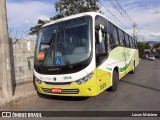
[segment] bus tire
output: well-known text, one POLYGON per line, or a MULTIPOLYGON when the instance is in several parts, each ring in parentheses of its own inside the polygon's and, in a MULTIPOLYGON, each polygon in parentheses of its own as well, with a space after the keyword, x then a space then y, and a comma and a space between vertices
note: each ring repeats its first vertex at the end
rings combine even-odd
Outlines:
POLYGON ((129 72, 132 74, 136 73, 135 72, 135 60, 133 63, 133 69, 129 72))
POLYGON ((118 74, 116 70, 114 70, 113 73, 112 81, 112 85, 109 90, 113 92, 115 92, 117 90, 117 86, 119 78, 118 74))

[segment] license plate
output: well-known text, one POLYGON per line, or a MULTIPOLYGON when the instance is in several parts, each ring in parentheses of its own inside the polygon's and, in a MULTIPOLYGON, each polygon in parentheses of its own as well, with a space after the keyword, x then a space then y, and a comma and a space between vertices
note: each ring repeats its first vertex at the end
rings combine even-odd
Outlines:
POLYGON ((53 88, 50 90, 54 93, 61 93, 61 88, 53 88))

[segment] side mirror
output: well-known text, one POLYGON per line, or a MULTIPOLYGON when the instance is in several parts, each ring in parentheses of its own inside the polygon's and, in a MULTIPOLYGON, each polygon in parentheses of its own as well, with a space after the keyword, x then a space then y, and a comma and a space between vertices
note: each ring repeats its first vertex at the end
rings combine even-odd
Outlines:
POLYGON ((108 33, 107 34, 107 46, 108 54, 111 50, 110 37, 108 33))
POLYGON ((110 44, 109 38, 110 40, 109 35, 107 32, 107 44, 110 44))
POLYGON ((100 23, 99 29, 98 33, 99 31, 99 43, 102 43, 103 35, 102 37, 102 32, 104 28, 105 27, 101 24, 100 23))
POLYGON ((97 32, 99 32, 99 43, 102 43, 102 33, 101 29, 97 32))

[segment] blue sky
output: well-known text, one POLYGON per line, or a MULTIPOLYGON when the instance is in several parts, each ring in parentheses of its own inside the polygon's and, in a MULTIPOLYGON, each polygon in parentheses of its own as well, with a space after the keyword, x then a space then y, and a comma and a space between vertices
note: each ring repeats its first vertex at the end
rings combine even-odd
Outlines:
MULTIPOLYGON (((34 26, 37 22, 38 19, 43 19, 47 20, 51 17, 55 15, 56 13, 54 6, 54 3, 58 1, 59 0, 6 0, 7 2, 7 9, 8 23, 8 27, 15 30, 25 31, 29 31, 30 27, 34 26)), ((140 30, 135 32, 139 35, 138 31, 141 35, 143 35, 145 40, 147 41, 149 40, 154 41, 152 40, 160 41, 160 0, 118 0, 120 4, 127 13, 131 18, 132 20, 136 22, 137 26, 140 30)), ((101 6, 101 10, 102 10, 105 16, 106 16, 116 24, 131 34, 132 34, 132 24, 121 10, 117 3, 113 0, 98 0, 110 11, 111 11, 114 16, 119 19, 118 21, 111 15, 101 6), (119 21, 120 21, 124 24, 121 24, 119 21)), ((138 38, 141 40, 144 38, 140 37, 138 38)))

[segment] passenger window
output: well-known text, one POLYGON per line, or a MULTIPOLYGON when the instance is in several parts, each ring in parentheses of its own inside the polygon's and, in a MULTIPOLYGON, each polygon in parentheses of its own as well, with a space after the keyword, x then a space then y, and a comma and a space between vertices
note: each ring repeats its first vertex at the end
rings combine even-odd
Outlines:
POLYGON ((124 34, 122 30, 118 29, 118 32, 120 44, 121 46, 125 46, 125 41, 124 34))
POLYGON ((132 48, 135 48, 135 45, 133 37, 132 40, 132 48))
POLYGON ((135 48, 137 48, 137 41, 138 40, 134 39, 135 48))
POLYGON ((129 37, 129 44, 131 48, 133 47, 132 44, 132 40, 130 36, 129 37))
POLYGON ((130 47, 129 39, 127 34, 125 32, 125 35, 126 47, 130 47))
POLYGON ((109 22, 108 27, 108 32, 110 37, 108 38, 110 38, 109 42, 110 40, 110 44, 112 48, 112 49, 118 45, 119 45, 118 35, 117 30, 117 29, 113 24, 109 22))
POLYGON ((96 66, 98 66, 106 59, 108 55, 107 38, 107 27, 108 21, 104 18, 100 16, 96 16, 95 21, 95 39, 96 55, 96 66), (100 25, 104 26, 104 27, 102 30, 100 27, 100 25), (101 40, 99 40, 100 36, 101 35, 101 40), (99 30, 101 29, 101 31, 99 30), (99 33, 101 32, 101 34, 99 33))
POLYGON ((101 44, 99 41, 99 36, 100 38, 99 33, 96 29, 95 34, 96 45, 95 43, 96 47, 95 45, 96 49, 96 66, 98 66, 102 63, 105 58, 107 58, 108 53, 107 50, 107 46, 106 33, 104 32, 102 32, 102 37, 101 35, 102 39, 101 44))

